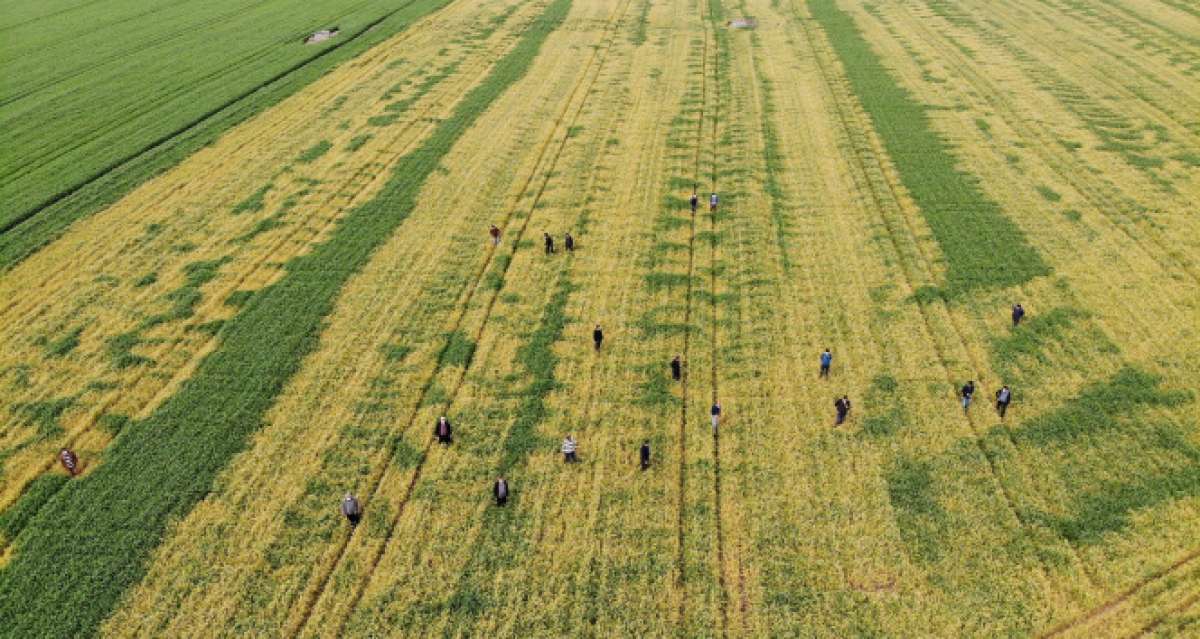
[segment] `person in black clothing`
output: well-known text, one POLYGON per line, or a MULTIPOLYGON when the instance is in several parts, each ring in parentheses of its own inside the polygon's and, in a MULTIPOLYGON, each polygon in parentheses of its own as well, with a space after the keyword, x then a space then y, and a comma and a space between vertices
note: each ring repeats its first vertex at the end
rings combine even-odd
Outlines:
POLYGON ((569 252, 573 252, 575 247, 575 243, 574 239, 569 232, 565 234, 564 243, 565 249, 569 252))
POLYGON ((60 450, 59 457, 60 462, 72 477, 76 476, 79 471, 79 463, 77 455, 71 450, 65 447, 60 450))
POLYGON ((1026 313, 1022 305, 1018 303, 1012 307, 1012 323, 1014 328, 1017 327, 1022 320, 1026 313))
POLYGON ((676 355, 670 363, 672 378, 676 381, 681 380, 682 367, 680 355, 676 355))
POLYGON ((649 440, 645 440, 641 446, 639 451, 640 463, 641 470, 645 470, 650 466, 651 452, 649 440))
POLYGON ((507 502, 509 494, 509 487, 505 478, 501 476, 496 480, 493 490, 497 507, 498 506, 504 506, 507 502))
POLYGON ((1011 389, 1006 385, 996 392, 996 409, 1001 419, 1003 420, 1008 406, 1010 404, 1012 397, 1011 389))
POLYGON ((975 386, 973 380, 968 382, 961 388, 960 392, 961 402, 964 413, 968 411, 975 390, 975 386))
POLYGON ((602 328, 598 323, 593 330, 593 336, 594 346, 595 350, 599 351, 601 347, 604 338, 602 328))
POLYGON ((543 233, 544 237, 545 253, 550 254, 554 253, 554 241, 552 237, 549 233, 543 233))
POLYGON ((435 434, 439 443, 446 444, 452 443, 452 427, 446 416, 441 416, 436 423, 435 428, 435 434))
POLYGON ((362 508, 357 498, 350 493, 346 493, 341 503, 341 512, 348 520, 351 526, 356 526, 360 521, 362 513, 362 508))
POLYGON ((835 407, 837 414, 835 425, 840 425, 844 422, 851 408, 851 403, 847 396, 844 395, 843 397, 835 401, 835 407))
POLYGON ((714 402, 710 409, 711 422, 714 435, 719 427, 720 418, 722 413, 722 408, 720 402, 714 402))
POLYGON ((691 212, 694 214, 697 210, 698 206, 698 196, 694 187, 694 189, 689 200, 691 212))

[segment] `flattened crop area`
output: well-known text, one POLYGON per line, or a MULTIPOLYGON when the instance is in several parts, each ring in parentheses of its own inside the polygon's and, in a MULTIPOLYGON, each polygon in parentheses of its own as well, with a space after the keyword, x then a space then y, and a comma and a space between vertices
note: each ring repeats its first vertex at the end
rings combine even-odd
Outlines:
POLYGON ((1200 13, 1184 2, 1139 0, 861 3, 839 0, 458 0, 443 4, 90 215, 78 216, 0 272, 0 636, 32 636, 993 636, 1070 637, 1193 636, 1200 633, 1200 229, 1200 13), (351 527, 337 507, 346 492, 362 501, 363 521, 351 527), (65 446, 80 455, 82 472, 69 478, 55 456, 65 446), (450 445, 433 437, 438 416, 454 425, 450 445), (1002 385, 1014 396, 1003 418, 993 404, 1002 385), (503 507, 491 495, 498 476, 512 488, 503 507), (845 395, 854 408, 836 425, 834 400, 845 395), (570 434, 579 460, 567 464, 560 448, 570 434), (829 376, 817 374, 822 350, 834 355, 829 376), (959 392, 968 379, 978 388, 966 409, 959 392), (1014 303, 1028 310, 1019 326, 1009 318, 1014 303))

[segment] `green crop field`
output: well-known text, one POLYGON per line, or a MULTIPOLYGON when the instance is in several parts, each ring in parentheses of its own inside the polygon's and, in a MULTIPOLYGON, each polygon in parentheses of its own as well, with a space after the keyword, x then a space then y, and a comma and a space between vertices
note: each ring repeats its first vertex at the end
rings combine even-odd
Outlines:
POLYGON ((7 134, 0 165, 0 637, 173 636, 1200 637, 1200 55, 1200 9, 1176 0, 912 0, 395 0, 162 2, 71 0, 0 3, 0 120, 7 134), (339 508, 347 492, 363 507, 353 525, 339 508), (450 443, 434 437, 440 416, 454 424, 450 443), (492 497, 498 477, 511 487, 506 503, 492 497), (312 32, 336 27, 333 38, 305 45, 312 32), (567 436, 577 442, 578 460, 564 458, 567 436), (836 398, 853 407, 835 420, 836 398))

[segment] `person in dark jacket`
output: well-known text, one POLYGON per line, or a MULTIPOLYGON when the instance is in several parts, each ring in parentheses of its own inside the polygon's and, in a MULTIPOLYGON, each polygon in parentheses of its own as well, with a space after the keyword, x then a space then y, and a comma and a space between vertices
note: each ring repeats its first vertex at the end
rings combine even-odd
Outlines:
POLYGON ((351 526, 356 526, 360 521, 362 513, 362 509, 361 505, 355 496, 350 493, 346 493, 341 502, 341 512, 348 520, 351 526))
POLYGON ((598 351, 600 350, 604 338, 602 329, 600 324, 596 324, 593 333, 594 348, 598 351))
POLYGON ((722 413, 722 408, 720 402, 714 402, 710 409, 711 422, 714 435, 719 427, 720 418, 722 413))
POLYGON ((670 363, 670 367, 673 380, 677 381, 681 381, 682 368, 681 357, 677 354, 670 363))
POLYGON ((961 388, 960 392, 961 402, 964 413, 968 410, 975 391, 975 386, 973 380, 969 381, 961 388))
POLYGON ((440 416, 435 425, 435 434, 439 443, 448 445, 452 443, 452 425, 445 416, 440 416))
POLYGON ((554 241, 552 236, 548 233, 544 233, 544 238, 545 254, 551 254, 555 252, 554 245, 554 241))
POLYGON ((698 205, 698 196, 695 188, 694 188, 689 200, 690 208, 693 214, 697 211, 698 205))
POLYGON ((828 378, 831 364, 833 356, 828 348, 826 348, 820 357, 820 368, 819 377, 828 378))
POLYGON ((509 488, 508 483, 505 478, 501 476, 496 480, 493 491, 497 507, 506 505, 509 495, 509 488))
POLYGON ((1018 303, 1012 307, 1012 323, 1014 328, 1016 328, 1022 320, 1026 313, 1022 305, 1018 303))
POLYGON ((639 450, 640 466, 643 471, 649 468, 651 461, 651 449, 649 440, 645 440, 639 450))
POLYGON ((492 224, 489 229, 489 234, 491 238, 492 242, 494 246, 499 245, 500 242, 501 232, 499 228, 496 225, 492 224))
POLYGON ((68 448, 63 447, 58 456, 61 464, 68 472, 72 477, 76 476, 79 471, 79 463, 77 455, 68 448))
POLYGON ((1003 420, 1008 406, 1012 399, 1012 393, 1010 388, 1006 385, 1005 385, 996 392, 996 409, 1001 419, 1003 420))
POLYGON ((575 242, 573 237, 569 232, 565 234, 564 243, 565 249, 569 252, 573 252, 575 247, 575 242))
POLYGON ((844 422, 851 408, 851 402, 845 394, 843 397, 836 400, 834 405, 836 410, 837 415, 835 425, 840 425, 844 422))

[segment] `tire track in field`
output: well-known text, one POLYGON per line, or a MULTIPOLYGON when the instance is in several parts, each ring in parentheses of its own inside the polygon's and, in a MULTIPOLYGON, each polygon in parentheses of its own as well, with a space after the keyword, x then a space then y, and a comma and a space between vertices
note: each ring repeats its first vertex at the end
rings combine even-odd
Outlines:
POLYGON ((1200 593, 1196 593, 1186 598, 1182 602, 1143 627, 1133 634, 1129 635, 1129 639, 1139 638, 1148 636, 1170 617, 1181 614, 1193 606, 1200 602, 1200 593))
MULTIPOLYGON (((278 268, 267 265, 279 261, 284 256, 280 250, 292 243, 301 244, 290 257, 311 247, 313 241, 334 226, 341 218, 341 214, 326 217, 324 223, 315 229, 304 223, 298 223, 260 255, 242 275, 223 288, 220 295, 209 295, 211 299, 224 299, 230 292, 239 290, 246 281, 252 281, 265 271, 277 272, 278 268), (299 243, 296 239, 306 231, 310 233, 309 241, 299 243)), ((430 113, 454 103, 475 86, 473 82, 463 84, 459 91, 454 91, 435 97, 412 118, 396 131, 386 147, 378 151, 378 155, 402 156, 423 141, 420 136, 404 139, 405 133, 418 126, 433 127, 426 120, 430 113)), ((317 210, 332 206, 343 212, 374 182, 373 163, 365 163, 339 186, 331 191, 317 210), (339 199, 343 199, 342 204, 334 204, 339 199)), ((218 345, 222 334, 218 332, 198 344, 192 357, 178 368, 170 380, 137 410, 137 414, 142 414, 151 406, 161 402, 163 394, 175 388, 192 373, 193 367, 218 345)), ((82 427, 70 434, 63 446, 72 448, 95 428, 99 420, 123 395, 118 390, 92 409, 82 427)), ((156 371, 144 365, 125 387, 132 388, 148 375, 156 371)), ((10 547, 22 529, 17 528, 9 538, 0 538, 0 557, 10 547)), ((37 475, 42 475, 53 470, 59 461, 54 456, 44 463, 37 475)), ((33 511, 34 515, 70 482, 65 483, 47 494, 45 500, 33 511)), ((158 357, 171 349, 170 343, 149 354, 158 357)), ((9 506, 18 502, 33 482, 29 482, 9 506)), ((94 464, 83 464, 84 474, 100 463, 98 459, 94 464)), ((25 520, 32 521, 32 515, 25 520)))
MULTIPOLYGON (((722 164, 718 131, 722 115, 722 37, 715 30, 721 27, 720 0, 710 0, 709 12, 705 21, 706 43, 709 39, 707 33, 711 28, 714 32, 710 40, 714 43, 713 54, 712 77, 714 105, 711 127, 709 170, 710 190, 714 193, 718 192, 719 174, 722 164)), ((712 430, 712 449, 714 462, 713 491, 720 597, 719 606, 722 636, 727 638, 729 629, 728 608, 730 597, 728 581, 725 574, 725 542, 724 535, 720 427, 712 430)), ((709 318, 711 374, 710 381, 711 402, 715 404, 719 401, 719 364, 717 285, 717 218, 720 208, 709 212, 709 318)), ((699 148, 696 167, 699 173, 699 148)), ((692 243, 696 239, 693 226, 692 243)))
MULTIPOLYGON (((1039 639, 1051 639, 1062 636, 1068 632, 1084 625, 1122 606, 1134 596, 1147 587, 1154 584, 1176 573, 1196 560, 1200 557, 1200 547, 1197 547, 1166 567, 1153 572, 1099 605, 1094 607, 1080 615, 1059 624, 1039 635, 1039 639)), ((1168 615, 1164 615, 1156 622, 1160 622, 1168 615)))
MULTIPOLYGON (((962 54, 953 46, 938 47, 942 61, 954 68, 966 82, 992 105, 1014 131, 1035 143, 1028 147, 1065 183, 1072 187, 1116 228, 1168 277, 1177 271, 1171 269, 1162 256, 1169 256, 1181 272, 1200 285, 1200 273, 1176 256, 1174 251, 1153 229, 1144 229, 1128 211, 1139 207, 1121 193, 1115 185, 1093 184, 1091 178, 1081 172, 1069 170, 1070 158, 1066 158, 1067 151, 1059 152, 1061 145, 1040 127, 1029 124, 1030 120, 1019 113, 1004 92, 996 87, 962 59, 962 54), (1134 223, 1144 234, 1140 239, 1127 228, 1129 222, 1134 223), (1123 214, 1126 220, 1119 219, 1117 214, 1123 214)), ((945 35, 931 29, 921 19, 911 19, 912 24, 924 33, 925 41, 932 43, 948 39, 945 35)), ((1015 46, 1007 43, 999 46, 1012 53, 1015 46)))
MULTIPOLYGON (((835 87, 839 86, 828 61, 823 58, 826 54, 818 45, 809 19, 802 18, 797 21, 801 26, 824 83, 829 90, 830 102, 837 114, 838 120, 853 150, 847 156, 856 165, 855 182, 859 183, 859 173, 864 183, 860 183, 860 190, 869 197, 872 211, 877 213, 887 231, 887 235, 900 264, 908 267, 899 269, 909 292, 916 290, 913 277, 909 271, 914 267, 904 258, 896 236, 901 233, 884 213, 885 207, 884 194, 879 193, 871 180, 869 168, 873 161, 878 164, 877 151, 869 159, 859 145, 853 142, 852 131, 865 130, 868 140, 875 129, 869 124, 855 123, 847 111, 853 108, 845 104, 842 94, 835 87)), ((968 413, 966 417, 977 448, 988 464, 989 474, 997 491, 1003 498, 1010 515, 1022 533, 1026 534, 1028 523, 1021 515, 1009 490, 1001 480, 1000 474, 992 455, 987 452, 973 416, 968 413)), ((925 333, 948 383, 954 386, 956 381, 951 375, 945 348, 933 329, 933 323, 924 305, 916 304, 925 333)), ((961 346, 977 372, 981 370, 954 319, 946 308, 947 321, 956 333, 961 346)), ((888 198, 899 208, 902 201, 896 188, 885 175, 881 178, 886 184, 888 198)), ((1044 558, 1038 556, 1038 564, 1044 584, 1050 583, 1048 567, 1044 558)), ((911 222, 901 209, 900 214, 906 221, 911 237, 918 237, 911 227, 911 222)), ((923 251, 919 251, 926 269, 931 272, 929 262, 923 251)), ((1068 545, 1078 562, 1082 563, 1073 547, 1068 545)), ((1006 427, 1005 431, 1011 441, 1011 434, 1006 427)), ((836 60, 836 53, 829 52, 833 56, 836 60)))
MULTIPOLYGON (((282 80, 310 64, 356 41, 382 23, 417 1, 408 0, 383 16, 365 25, 360 31, 337 42, 292 65, 171 131, 103 167, 73 186, 67 188, 45 199, 25 213, 0 225, 0 237, 8 233, 53 205, 69 197, 126 165, 200 126, 207 120, 238 105, 259 91, 282 80)), ((426 14, 421 19, 436 15, 452 3, 448 3, 426 14)))
MULTIPOLYGON (((631 0, 625 0, 625 5, 612 15, 605 27, 606 46, 594 48, 584 71, 565 102, 553 128, 542 144, 532 170, 513 201, 518 203, 528 191, 559 129, 564 131, 554 156, 544 173, 544 179, 530 206, 530 212, 517 229, 511 245, 514 255, 553 174, 556 164, 570 137, 565 133, 574 123, 587 102, 611 45, 619 15, 623 15, 631 0), (590 74, 593 78, 565 130, 562 125, 577 94, 590 74)), ((360 578, 345 616, 341 621, 335 636, 342 635, 393 536, 422 472, 434 440, 432 434, 427 441, 383 540, 373 554, 367 572, 360 578)), ((330 579, 340 564, 354 536, 356 528, 346 534, 332 561, 321 573, 314 587, 305 592, 299 620, 284 633, 294 638, 304 631, 316 605, 327 588, 330 579)), ((488 248, 488 255, 475 274, 450 333, 458 331, 497 251, 494 245, 488 248)), ((401 432, 407 432, 415 423, 422 404, 437 375, 443 368, 445 355, 449 348, 449 342, 440 350, 435 367, 420 391, 414 408, 401 432)), ((480 341, 502 287, 493 287, 480 324, 474 335, 476 344, 480 341)), ((392 458, 387 455, 382 469, 376 474, 366 500, 367 504, 377 494, 392 458)), ((461 390, 470 366, 469 362, 459 375, 445 403, 451 406, 461 390)), ((506 215, 503 225, 506 237, 517 207, 513 207, 506 215)), ((504 281, 511 263, 510 259, 500 274, 500 282, 504 281)))

